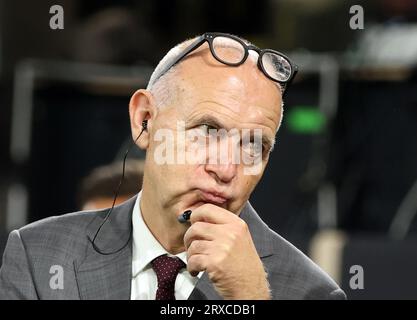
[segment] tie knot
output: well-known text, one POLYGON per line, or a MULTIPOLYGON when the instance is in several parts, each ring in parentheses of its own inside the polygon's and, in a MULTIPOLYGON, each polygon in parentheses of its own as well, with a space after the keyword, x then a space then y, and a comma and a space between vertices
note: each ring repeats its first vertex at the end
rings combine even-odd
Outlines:
POLYGON ((174 287, 176 278, 180 270, 186 266, 182 260, 177 257, 170 257, 166 255, 162 255, 152 260, 151 264, 157 276, 158 282, 158 287, 163 287, 167 288, 174 287))

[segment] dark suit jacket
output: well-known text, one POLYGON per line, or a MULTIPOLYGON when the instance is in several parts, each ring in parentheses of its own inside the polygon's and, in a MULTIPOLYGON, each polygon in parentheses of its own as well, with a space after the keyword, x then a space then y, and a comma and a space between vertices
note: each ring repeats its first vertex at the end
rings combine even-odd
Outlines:
MULTIPOLYGON (((3 259, 3 264, 0 270, 0 299, 130 299, 132 266, 132 241, 131 237, 132 219, 132 212, 136 197, 114 208, 109 219, 104 225, 96 240, 97 245, 103 252, 112 252, 128 244, 124 249, 117 253, 108 255, 101 255, 94 250, 88 238, 92 239, 96 231, 108 210, 71 213, 56 217, 51 217, 28 225, 10 233, 3 259), (54 286, 58 272, 53 266, 59 266, 63 279, 62 286, 54 286)), ((248 225, 256 248, 267 272, 273 299, 345 299, 345 294, 330 277, 295 247, 270 229, 260 218, 248 202, 240 216, 248 225)), ((206 274, 202 275, 189 299, 221 299, 206 274)))

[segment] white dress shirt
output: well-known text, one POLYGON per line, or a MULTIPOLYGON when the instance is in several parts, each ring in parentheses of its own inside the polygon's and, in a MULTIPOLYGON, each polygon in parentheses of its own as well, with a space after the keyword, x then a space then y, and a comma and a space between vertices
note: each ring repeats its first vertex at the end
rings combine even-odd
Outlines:
MULTIPOLYGON (((141 192, 140 191, 134 206, 132 219, 133 231, 132 266, 131 300, 155 300, 157 288, 157 277, 150 263, 154 259, 159 256, 165 254, 171 256, 155 238, 145 223, 143 219, 140 207, 141 192)), ((178 275, 175 284, 175 296, 176 300, 187 300, 203 272, 200 272, 197 277, 193 277, 186 269, 182 269, 178 275)), ((185 251, 176 255, 179 258, 186 264, 188 263, 185 251)))

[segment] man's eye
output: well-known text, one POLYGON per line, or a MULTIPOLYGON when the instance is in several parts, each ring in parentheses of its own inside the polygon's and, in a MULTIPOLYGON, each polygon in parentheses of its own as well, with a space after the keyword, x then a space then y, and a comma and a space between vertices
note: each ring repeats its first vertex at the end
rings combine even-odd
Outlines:
POLYGON ((214 131, 212 131, 218 129, 208 124, 202 124, 197 127, 201 132, 203 135, 208 136, 209 134, 213 134, 214 131))
POLYGON ((263 145, 259 143, 253 142, 248 142, 242 146, 245 153, 247 153, 249 156, 254 157, 260 156, 263 152, 263 145))

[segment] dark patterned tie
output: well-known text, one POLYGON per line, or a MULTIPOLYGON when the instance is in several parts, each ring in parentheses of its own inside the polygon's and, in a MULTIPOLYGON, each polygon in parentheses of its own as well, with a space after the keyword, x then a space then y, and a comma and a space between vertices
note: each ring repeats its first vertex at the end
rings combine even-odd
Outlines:
POLYGON ((181 269, 186 267, 185 263, 177 257, 169 257, 166 255, 162 255, 152 260, 151 264, 157 276, 158 284, 158 288, 156 294, 156 300, 175 300, 174 290, 175 288, 175 281, 178 274, 181 269))

